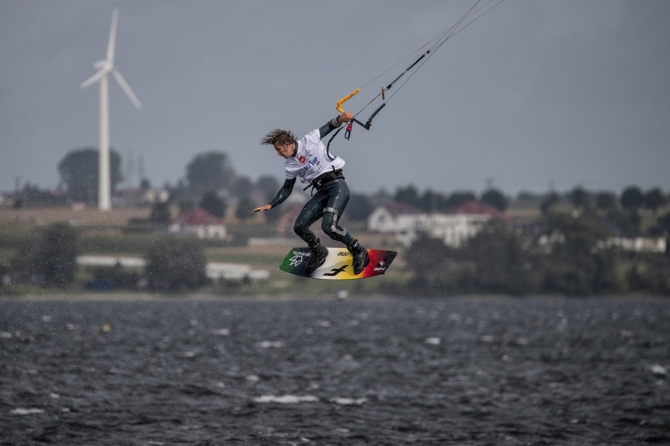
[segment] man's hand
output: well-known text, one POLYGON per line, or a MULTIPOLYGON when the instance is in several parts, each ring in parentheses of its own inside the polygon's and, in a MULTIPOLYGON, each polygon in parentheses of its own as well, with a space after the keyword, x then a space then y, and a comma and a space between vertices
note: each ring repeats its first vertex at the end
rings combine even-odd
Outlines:
POLYGON ((253 209, 253 213, 266 211, 272 209, 272 205, 271 204, 267 204, 260 207, 253 209))
POLYGON ((352 113, 348 112, 345 112, 337 118, 339 122, 341 122, 342 123, 351 121, 353 118, 354 117, 352 113))

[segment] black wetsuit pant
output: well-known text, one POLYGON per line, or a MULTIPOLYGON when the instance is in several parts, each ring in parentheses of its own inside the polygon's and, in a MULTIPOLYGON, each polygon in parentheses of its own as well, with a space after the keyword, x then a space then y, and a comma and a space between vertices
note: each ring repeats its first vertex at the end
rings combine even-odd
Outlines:
POLYGON ((310 247, 316 246, 319 240, 309 227, 320 218, 322 218, 321 228, 329 237, 348 246, 354 245, 355 239, 350 235, 346 229, 338 225, 338 220, 344 211, 350 197, 350 191, 344 179, 337 179, 324 184, 316 193, 305 205, 298 216, 294 225, 294 230, 297 235, 307 242, 310 247))

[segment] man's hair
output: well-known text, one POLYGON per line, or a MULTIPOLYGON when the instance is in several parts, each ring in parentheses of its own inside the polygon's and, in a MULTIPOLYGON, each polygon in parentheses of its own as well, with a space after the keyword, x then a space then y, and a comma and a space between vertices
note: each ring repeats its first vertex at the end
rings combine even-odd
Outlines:
POLYGON ((291 132, 286 130, 278 129, 274 129, 265 135, 261 140, 261 144, 268 145, 273 145, 273 147, 276 142, 283 146, 292 143, 296 143, 296 139, 295 135, 291 132))

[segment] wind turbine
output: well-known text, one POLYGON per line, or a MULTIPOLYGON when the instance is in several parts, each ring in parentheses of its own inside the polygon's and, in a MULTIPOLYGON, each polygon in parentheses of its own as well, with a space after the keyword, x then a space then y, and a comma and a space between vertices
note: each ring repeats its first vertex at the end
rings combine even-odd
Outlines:
POLYGON ((109 147, 108 75, 110 72, 127 96, 137 109, 141 109, 142 105, 125 80, 122 76, 114 67, 114 55, 118 10, 114 9, 112 17, 111 28, 106 57, 106 59, 95 63, 94 68, 99 71, 82 83, 80 88, 85 88, 99 81, 100 85, 100 137, 99 160, 99 210, 111 210, 110 164, 109 147))

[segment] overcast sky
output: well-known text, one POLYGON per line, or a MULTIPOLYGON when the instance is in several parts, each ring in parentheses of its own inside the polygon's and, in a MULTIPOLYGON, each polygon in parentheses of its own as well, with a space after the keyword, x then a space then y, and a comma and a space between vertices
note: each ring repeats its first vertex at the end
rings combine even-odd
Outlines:
MULTIPOLYGON (((115 63, 145 107, 138 112, 115 82, 110 78, 111 144, 125 159, 130 151, 144 158, 146 175, 155 186, 183 178, 186 164, 197 153, 214 150, 228 152, 235 170, 254 179, 267 173, 283 179, 283 161, 267 146, 259 146, 259 139, 272 128, 288 128, 301 136, 337 115, 334 103, 455 23, 476 0, 398 1, 152 1, 0 1, 0 11, 0 190, 13 190, 16 176, 49 189, 58 184, 57 164, 70 149, 99 145, 99 92, 97 84, 82 91, 78 86, 95 72, 93 63, 105 57, 113 7, 120 8, 115 63)), ((638 0, 507 0, 450 40, 412 78, 377 117, 371 132, 355 126, 350 142, 338 136, 331 151, 346 160, 345 177, 354 191, 369 192, 410 184, 445 192, 461 189, 483 190, 488 182, 508 193, 548 190, 551 183, 560 191, 581 185, 587 188, 621 190, 629 184, 670 189, 670 2, 638 0)), ((346 104, 346 109, 357 111, 406 66, 404 62, 346 104)))

